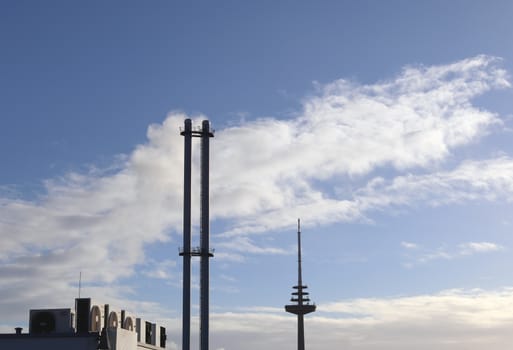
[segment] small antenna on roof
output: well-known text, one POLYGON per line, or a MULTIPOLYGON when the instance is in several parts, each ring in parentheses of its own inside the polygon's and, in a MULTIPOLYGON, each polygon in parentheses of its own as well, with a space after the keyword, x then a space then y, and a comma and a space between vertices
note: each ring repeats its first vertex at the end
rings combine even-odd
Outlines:
POLYGON ((82 273, 80 270, 79 279, 79 283, 78 294, 78 298, 82 297, 81 296, 81 285, 82 273))

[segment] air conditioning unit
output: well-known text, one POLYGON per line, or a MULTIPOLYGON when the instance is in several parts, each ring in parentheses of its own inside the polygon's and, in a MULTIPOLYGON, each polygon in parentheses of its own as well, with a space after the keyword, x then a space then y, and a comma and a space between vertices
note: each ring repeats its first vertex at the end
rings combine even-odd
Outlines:
POLYGON ((29 331, 30 334, 42 334, 65 333, 74 333, 73 322, 73 315, 71 309, 36 309, 34 310, 30 310, 29 331))

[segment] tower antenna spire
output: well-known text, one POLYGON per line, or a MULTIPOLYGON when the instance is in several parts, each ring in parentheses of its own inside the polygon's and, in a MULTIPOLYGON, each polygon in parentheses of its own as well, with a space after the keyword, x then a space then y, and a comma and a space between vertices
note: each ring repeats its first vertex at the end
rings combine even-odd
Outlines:
POLYGON ((79 279, 78 294, 78 298, 81 298, 81 289, 82 275, 82 271, 80 271, 79 275, 79 279))
POLYGON ((297 223, 297 229, 298 249, 298 286, 301 286, 302 284, 302 270, 301 247, 301 235, 300 222, 300 218, 298 218, 297 223))

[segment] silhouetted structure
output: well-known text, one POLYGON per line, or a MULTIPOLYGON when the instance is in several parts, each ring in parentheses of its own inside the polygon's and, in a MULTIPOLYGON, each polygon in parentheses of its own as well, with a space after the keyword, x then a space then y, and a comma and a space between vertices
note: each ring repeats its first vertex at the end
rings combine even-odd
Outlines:
POLYGON ((68 350, 72 349, 89 350, 164 350, 166 346, 166 328, 146 320, 129 315, 124 309, 119 312, 110 309, 109 305, 93 305, 90 298, 76 298, 75 303, 75 309, 67 308, 39 309, 31 309, 29 313, 29 326, 28 333, 24 333, 21 327, 15 327, 15 333, 5 334, 0 334, 0 349, 19 350, 68 350))
POLYGON ((183 291, 182 336, 182 350, 190 350, 190 305, 191 283, 191 256, 200 256, 200 350, 208 350, 209 346, 209 259, 213 254, 209 247, 209 139, 214 136, 208 120, 203 120, 201 129, 193 129, 191 119, 186 119, 181 134, 184 138, 184 172, 183 247, 179 254, 183 257, 183 291), (191 157, 192 137, 201 137, 201 186, 200 221, 200 247, 191 248, 191 174, 192 162, 191 157))
POLYGON ((302 284, 301 254, 301 242, 300 219, 298 219, 298 233, 297 231, 298 239, 298 284, 292 288, 298 290, 292 293, 292 297, 290 301, 296 303, 294 304, 285 306, 286 311, 297 315, 298 323, 297 340, 298 350, 305 350, 304 335, 304 315, 315 311, 316 307, 315 304, 310 304, 309 293, 305 291, 308 287, 302 284))

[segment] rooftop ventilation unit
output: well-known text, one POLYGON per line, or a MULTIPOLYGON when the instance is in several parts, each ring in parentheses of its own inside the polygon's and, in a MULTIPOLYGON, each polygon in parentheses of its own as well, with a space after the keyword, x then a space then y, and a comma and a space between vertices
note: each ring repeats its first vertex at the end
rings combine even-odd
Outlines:
POLYGON ((30 334, 43 334, 66 333, 73 333, 74 331, 72 322, 73 320, 73 314, 70 309, 39 309, 35 310, 30 310, 29 331, 30 334))

